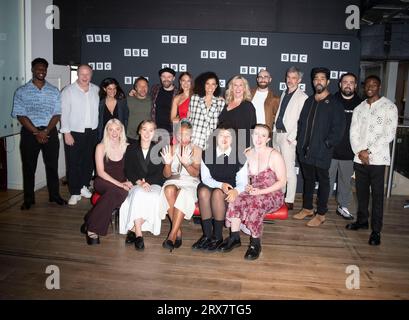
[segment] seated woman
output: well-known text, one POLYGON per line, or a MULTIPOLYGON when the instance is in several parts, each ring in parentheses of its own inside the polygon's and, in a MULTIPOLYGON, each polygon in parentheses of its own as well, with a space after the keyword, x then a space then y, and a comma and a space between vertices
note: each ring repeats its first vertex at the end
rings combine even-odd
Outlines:
POLYGON ((197 186, 200 182, 198 177, 200 168, 201 149, 192 145, 191 140, 192 130, 192 126, 190 122, 186 120, 182 120, 177 131, 177 144, 170 146, 166 146, 161 154, 163 158, 165 165, 163 173, 168 180, 164 183, 161 194, 161 198, 159 203, 162 219, 165 219, 167 213, 171 222, 171 230, 167 238, 163 243, 164 248, 172 250, 181 246, 182 242, 182 237, 181 226, 183 219, 189 220, 192 216, 194 212, 197 199, 197 186))
POLYGON ((232 130, 229 130, 228 126, 219 125, 216 138, 217 143, 211 143, 207 149, 203 152, 201 166, 200 165, 202 182, 198 188, 199 205, 203 232, 202 236, 197 242, 193 244, 192 248, 213 252, 220 246, 223 241, 223 234, 222 236, 227 204, 234 201, 240 193, 244 191, 247 183, 247 166, 240 164, 237 156, 236 149, 232 147, 232 130))
POLYGON ((84 218, 85 222, 81 229, 86 235, 87 244, 91 245, 100 243, 99 235, 106 236, 111 219, 113 210, 121 206, 122 202, 125 200, 132 185, 125 177, 124 172, 124 155, 127 147, 125 131, 123 124, 118 119, 110 119, 107 123, 105 128, 102 142, 97 145, 95 153, 96 170, 97 176, 94 181, 94 188, 101 196, 96 204, 87 214, 84 218))
POLYGON ((245 192, 241 193, 233 203, 230 203, 226 214, 226 225, 231 227, 231 235, 223 241, 218 250, 224 252, 228 252, 241 245, 240 236, 241 223, 245 229, 251 236, 249 246, 244 258, 249 260, 253 260, 258 258, 261 251, 260 237, 262 236, 264 214, 271 212, 276 211, 284 204, 284 196, 282 190, 286 184, 286 169, 284 161, 280 153, 274 149, 267 146, 271 138, 271 130, 267 125, 261 124, 257 124, 253 132, 252 137, 254 147, 246 152, 248 168, 248 184, 245 192))
POLYGON ((144 243, 142 231, 148 231, 155 235, 160 235, 161 223, 158 208, 159 197, 162 185, 164 181, 163 172, 163 164, 160 157, 154 154, 154 149, 155 144, 152 140, 155 134, 156 124, 151 120, 143 120, 139 127, 139 141, 128 146, 125 155, 125 177, 135 185, 130 191, 127 198, 123 203, 120 209, 120 218, 119 229, 121 234, 128 234, 125 241, 128 245, 134 243, 136 250, 144 250, 144 243))

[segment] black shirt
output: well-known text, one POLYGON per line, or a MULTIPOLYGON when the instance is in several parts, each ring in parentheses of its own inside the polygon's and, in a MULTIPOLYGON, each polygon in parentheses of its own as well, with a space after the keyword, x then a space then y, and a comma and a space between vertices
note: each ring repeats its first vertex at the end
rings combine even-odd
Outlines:
POLYGON ((286 129, 283 122, 283 118, 288 105, 295 91, 288 93, 288 88, 285 94, 281 103, 280 110, 277 120, 276 125, 276 129, 282 130, 286 131, 286 129))
POLYGON ((156 106, 156 119, 155 119, 157 127, 158 128, 166 129, 170 134, 172 131, 172 125, 170 120, 170 116, 173 96, 175 90, 168 91, 161 87, 158 94, 157 98, 155 102, 156 106))
POLYGON ((111 113, 106 105, 105 104, 103 119, 103 128, 105 128, 107 122, 112 119, 118 119, 118 104, 116 104, 114 110, 112 114, 111 113))
POLYGON ((303 149, 306 155, 308 153, 311 137, 314 123, 315 115, 317 108, 318 103, 314 98, 313 103, 311 109, 308 116, 307 123, 306 138, 305 142, 303 146, 303 149))

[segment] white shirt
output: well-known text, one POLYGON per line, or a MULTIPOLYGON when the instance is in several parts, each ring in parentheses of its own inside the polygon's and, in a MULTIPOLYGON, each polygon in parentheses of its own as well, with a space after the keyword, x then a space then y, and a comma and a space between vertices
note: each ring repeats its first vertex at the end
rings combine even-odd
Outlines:
POLYGON ((369 160, 369 165, 390 165, 390 154, 389 145, 395 137, 398 121, 398 113, 396 105, 386 97, 382 97, 369 106, 366 99, 354 109, 352 119, 350 131, 350 140, 352 149, 355 154, 354 162, 361 164, 358 155, 360 151, 368 149, 370 153, 369 160))
POLYGON ((264 104, 268 94, 268 91, 261 91, 257 90, 252 100, 252 102, 256 110, 256 113, 257 123, 260 123, 265 124, 265 113, 264 104))
MULTIPOLYGON (((200 168, 201 172, 201 178, 202 182, 211 188, 220 188, 221 190, 223 182, 216 181, 212 176, 211 177, 210 171, 202 159, 200 168)), ((245 188, 248 182, 247 165, 247 161, 242 167, 236 174, 236 185, 235 189, 240 193, 245 191, 245 188)))
POLYGON ((88 92, 83 91, 76 82, 64 88, 61 94, 61 132, 65 133, 73 131, 78 132, 84 132, 86 128, 96 129, 98 127, 99 87, 91 83, 90 82, 88 92))

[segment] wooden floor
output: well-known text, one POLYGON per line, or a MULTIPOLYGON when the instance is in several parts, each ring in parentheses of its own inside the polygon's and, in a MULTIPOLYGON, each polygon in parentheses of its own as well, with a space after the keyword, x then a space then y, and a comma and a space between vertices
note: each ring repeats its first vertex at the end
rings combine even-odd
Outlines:
MULTIPOLYGON (((29 211, 20 211, 22 196, 20 192, 0 192, 0 299, 9 299, 247 299, 251 300, 290 299, 409 299, 409 210, 402 208, 404 198, 395 196, 385 202, 384 228, 381 247, 368 246, 369 231, 349 231, 345 229, 346 221, 334 213, 335 205, 334 200, 330 200, 330 212, 324 225, 317 229, 305 227, 305 221, 286 220, 264 225, 263 251, 259 259, 251 262, 243 259, 249 239, 242 234, 242 247, 225 254, 219 253, 209 254, 193 251, 190 246, 201 236, 200 225, 184 221, 183 246, 171 253, 160 246, 169 229, 169 222, 163 222, 161 236, 145 235, 145 252, 138 252, 124 243, 124 236, 111 234, 102 238, 99 246, 88 246, 79 230, 83 216, 90 206, 89 201, 83 198, 78 206, 62 208, 54 204, 47 204, 47 191, 43 189, 36 193, 36 205, 29 211), (48 275, 45 268, 50 265, 58 266, 60 273, 60 290, 48 290, 45 285, 48 275), (353 290, 346 289, 346 267, 356 265, 360 272, 360 288, 353 290)), ((300 195, 297 195, 296 207, 300 206, 300 195)), ((67 198, 67 189, 63 187, 62 194, 67 198)))

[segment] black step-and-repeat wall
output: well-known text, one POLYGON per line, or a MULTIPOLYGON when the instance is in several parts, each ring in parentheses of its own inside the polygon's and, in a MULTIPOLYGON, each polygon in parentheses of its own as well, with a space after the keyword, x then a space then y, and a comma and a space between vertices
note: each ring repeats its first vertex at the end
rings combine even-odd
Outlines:
MULTIPOLYGON (((171 67, 178 73, 188 70, 194 77, 204 71, 215 71, 220 79, 221 87, 224 89, 229 79, 239 74, 248 79, 252 87, 256 85, 256 74, 262 69, 270 70, 273 80, 271 87, 276 94, 280 94, 285 88, 285 70, 294 65, 305 73, 301 87, 309 95, 313 93, 310 74, 312 67, 323 66, 331 70, 330 92, 338 91, 338 80, 342 73, 349 72, 359 73, 360 53, 360 41, 354 36, 311 34, 246 32, 228 31, 172 30, 99 29, 87 29, 82 36, 81 59, 83 63, 89 63, 94 69, 93 83, 98 84, 106 77, 115 77, 126 93, 130 90, 135 79, 139 76, 146 76, 152 85, 159 82, 158 70, 164 67, 171 67)), ((299 193, 303 182, 300 180, 297 188, 299 193)))

